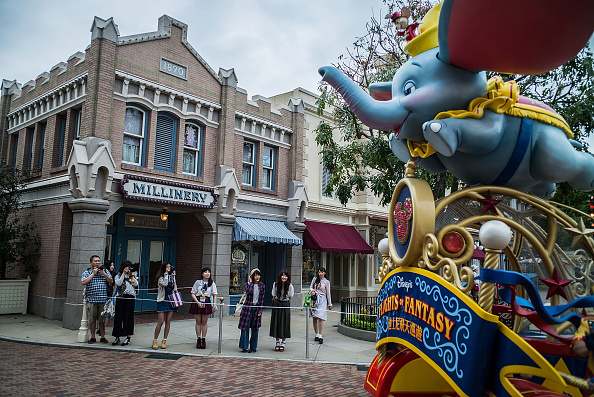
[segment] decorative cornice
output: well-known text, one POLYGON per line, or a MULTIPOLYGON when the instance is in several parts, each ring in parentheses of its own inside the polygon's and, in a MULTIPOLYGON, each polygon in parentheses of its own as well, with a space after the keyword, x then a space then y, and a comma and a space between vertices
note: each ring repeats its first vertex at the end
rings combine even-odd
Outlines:
POLYGON ((290 133, 291 134, 293 133, 292 129, 289 128, 285 126, 263 119, 242 112, 236 111, 235 113, 236 117, 243 119, 249 120, 257 123, 258 124, 269 126, 278 130, 280 130, 286 133, 290 133))
POLYGON ((7 116, 9 124, 8 133, 16 131, 69 107, 83 102, 86 96, 86 86, 87 72, 82 74, 26 103, 10 111, 7 116), (79 96, 76 89, 79 84, 83 87, 79 96), (41 106, 45 103, 45 106, 41 106))
POLYGON ((116 70, 115 73, 117 77, 137 83, 153 89, 158 90, 163 94, 171 94, 181 98, 183 100, 187 99, 187 100, 209 107, 219 110, 223 107, 221 105, 178 90, 172 88, 146 79, 123 71, 116 70))

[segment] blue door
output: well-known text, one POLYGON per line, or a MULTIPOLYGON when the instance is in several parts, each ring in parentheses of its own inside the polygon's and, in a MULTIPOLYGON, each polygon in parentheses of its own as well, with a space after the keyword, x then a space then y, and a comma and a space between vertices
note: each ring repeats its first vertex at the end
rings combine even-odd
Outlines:
POLYGON ((125 257, 121 260, 130 260, 139 276, 139 290, 137 296, 135 307, 135 311, 156 311, 157 287, 157 283, 156 276, 160 269, 163 262, 169 260, 168 256, 169 248, 168 239, 160 237, 144 236, 126 236, 124 243, 125 257))

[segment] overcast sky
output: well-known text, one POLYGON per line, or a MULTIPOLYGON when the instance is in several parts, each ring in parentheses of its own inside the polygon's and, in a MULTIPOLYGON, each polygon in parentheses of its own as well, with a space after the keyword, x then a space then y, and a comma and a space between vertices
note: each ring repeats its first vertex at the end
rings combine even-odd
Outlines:
POLYGON ((353 42, 355 37, 365 34, 365 23, 374 15, 384 17, 388 10, 381 0, 147 0, 140 1, 122 0, 19 0, 0 0, 0 78, 26 83, 78 51, 84 52, 90 41, 90 29, 95 15, 104 19, 113 17, 121 36, 157 31, 159 17, 166 14, 188 25, 188 41, 214 70, 234 68, 238 79, 238 85, 247 90, 250 97, 256 94, 270 96, 289 91, 300 86, 312 92, 317 92, 319 77, 316 69, 336 61, 353 42))
MULTIPOLYGON (((332 63, 351 46, 355 38, 366 33, 365 25, 373 16, 382 20, 389 10, 382 0, 141 0, 0 0, 0 78, 24 83, 35 78, 78 51, 84 52, 90 41, 90 29, 95 15, 105 19, 113 17, 121 36, 157 31, 159 17, 166 14, 188 25, 188 41, 214 70, 234 68, 241 87, 247 90, 249 97, 255 95, 272 96, 300 87, 316 93, 319 81, 318 68, 332 63)), ((594 132, 590 137, 591 152, 594 145, 594 132)))

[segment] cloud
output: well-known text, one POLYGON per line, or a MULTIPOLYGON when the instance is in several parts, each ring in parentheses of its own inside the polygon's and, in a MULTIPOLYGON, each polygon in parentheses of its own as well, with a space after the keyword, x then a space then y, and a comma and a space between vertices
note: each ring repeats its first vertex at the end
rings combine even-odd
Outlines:
POLYGON ((379 9, 386 9, 381 0, 343 0, 339 1, 323 0, 220 0, 215 2, 208 0, 144 1, 88 0, 83 2, 71 0, 59 0, 53 1, 32 0, 16 2, 0 0, 0 51, 3 61, 0 65, 0 78, 14 80, 23 83, 33 79, 56 64, 67 60, 69 56, 86 48, 90 43, 90 28, 95 15, 105 19, 113 16, 122 36, 156 31, 158 19, 163 13, 188 24, 188 41, 216 72, 219 68, 235 68, 240 87, 247 89, 250 95, 259 94, 269 96, 288 91, 300 86, 315 92, 319 81, 318 68, 336 61, 356 37, 365 33, 365 24, 374 13, 380 15, 379 9))

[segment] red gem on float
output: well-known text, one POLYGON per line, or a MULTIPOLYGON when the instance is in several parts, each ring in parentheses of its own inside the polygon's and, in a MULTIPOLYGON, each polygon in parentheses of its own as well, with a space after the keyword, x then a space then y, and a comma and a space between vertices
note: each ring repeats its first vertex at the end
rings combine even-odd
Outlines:
POLYGON ((463 250, 465 246, 465 241, 463 237, 459 233, 455 232, 448 232, 443 239, 443 245, 446 251, 453 254, 457 253, 463 250))

